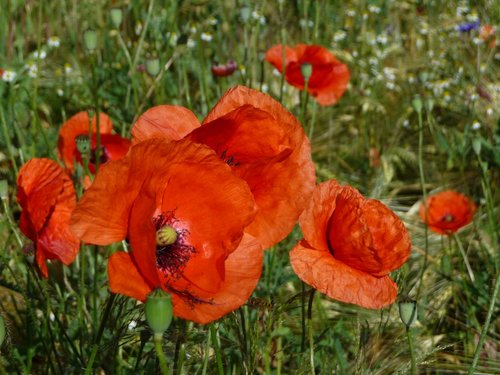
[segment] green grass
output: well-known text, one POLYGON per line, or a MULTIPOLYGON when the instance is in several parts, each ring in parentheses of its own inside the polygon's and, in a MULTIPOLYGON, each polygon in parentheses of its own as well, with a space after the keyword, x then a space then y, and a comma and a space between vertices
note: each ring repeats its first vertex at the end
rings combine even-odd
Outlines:
MULTIPOLYGON (((264 52, 274 44, 316 43, 325 46, 350 67, 350 88, 335 106, 321 107, 309 99, 304 123, 309 134, 319 182, 334 178, 386 203, 404 220, 412 239, 412 254, 408 262, 392 275, 399 285, 400 295, 418 299, 418 321, 412 328, 418 371, 428 374, 456 374, 469 372, 482 331, 485 343, 479 347, 476 374, 500 374, 500 307, 491 305, 495 282, 499 278, 500 126, 500 49, 481 42, 477 30, 462 34, 454 28, 477 17, 485 24, 500 25, 500 4, 494 1, 313 1, 303 0, 275 2, 185 0, 181 1, 116 1, 123 11, 123 21, 117 30, 111 23, 109 1, 44 1, 8 0, 0 13, 0 68, 16 71, 14 82, 0 81, 0 178, 9 184, 0 218, 0 312, 6 321, 7 337, 0 350, 0 373, 84 373, 95 344, 98 348, 92 370, 96 373, 153 373, 160 368, 141 304, 117 295, 106 319, 102 320, 110 295, 107 288, 106 259, 113 249, 86 246, 69 268, 52 263, 49 280, 40 279, 22 248, 27 242, 17 227, 20 209, 15 200, 17 170, 32 157, 49 157, 57 160, 57 136, 60 125, 75 112, 98 107, 112 117, 116 132, 129 138, 131 126, 143 111, 158 104, 183 105, 202 118, 228 88, 240 84, 266 91, 278 100, 282 80, 263 59, 264 52), (426 231, 418 216, 418 206, 423 195, 422 176, 427 193, 447 188, 460 190, 479 202, 474 222, 457 234, 476 278, 472 283, 456 242, 426 231), (233 58, 240 69, 230 77, 216 78, 210 74, 210 65, 233 58), (98 45, 94 55, 85 51, 82 34, 89 28, 97 31, 98 45), (159 58, 161 70, 154 78, 143 71, 147 60, 159 58), (417 96, 422 100, 421 123, 412 102, 417 96), (48 38, 58 36, 60 47, 49 47, 48 38), (34 59, 35 51, 46 51, 45 59, 34 59), (212 36, 212 41, 201 40, 204 31, 212 36), (483 328, 489 315, 491 323, 487 332, 483 328), (96 340, 102 323, 102 338, 96 340)), ((225 374, 310 374, 309 343, 301 350, 302 285, 290 267, 288 253, 301 237, 298 228, 276 247, 266 252, 262 279, 247 304, 214 324, 225 374)), ((317 292, 311 302, 315 373, 376 374, 410 373, 410 360, 405 328, 399 319, 397 304, 377 312, 333 301, 317 292)), ((163 340, 168 365, 178 374, 213 374, 218 369, 210 327, 175 319, 163 340)), ((299 118, 301 109, 300 92, 287 84, 281 103, 299 118)), ((305 300, 311 295, 307 285, 305 300)))

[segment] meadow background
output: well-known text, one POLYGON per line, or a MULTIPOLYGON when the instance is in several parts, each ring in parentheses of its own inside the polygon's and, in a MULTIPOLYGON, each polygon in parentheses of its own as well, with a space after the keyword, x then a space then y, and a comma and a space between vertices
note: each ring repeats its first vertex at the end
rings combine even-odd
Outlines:
MULTIPOLYGON (((158 364, 141 304, 118 295, 106 320, 101 319, 110 303, 105 260, 114 247, 81 252, 74 264, 64 268, 54 263, 48 280, 39 279, 22 247, 28 243, 17 227, 20 209, 15 199, 17 170, 28 160, 36 156, 56 159, 58 128, 76 112, 98 108, 112 117, 115 132, 129 138, 131 125, 146 109, 159 104, 183 105, 202 119, 227 89, 238 83, 270 94, 299 118, 301 111, 300 91, 286 84, 263 57, 273 44, 321 44, 348 66, 351 73, 350 87, 336 105, 324 107, 309 99, 303 125, 310 138, 318 181, 334 178, 359 189, 366 196, 382 200, 403 219, 412 237, 412 255, 406 264, 392 275, 399 287, 401 297, 417 300, 418 320, 411 329, 419 374, 500 374, 499 270, 500 134, 500 50, 497 44, 500 3, 495 1, 298 0, 294 1, 193 0, 177 1, 67 1, 4 0, 0 12, 0 174, 3 209, 0 216, 0 311, 6 323, 7 336, 0 349, 0 373, 38 374, 109 373, 156 373, 158 364), (479 207, 473 222, 453 237, 440 236, 426 230, 417 213, 423 194, 452 188, 472 197, 479 207), (237 62, 237 70, 229 77, 213 77, 210 66, 230 60, 237 62), (88 29, 96 31, 97 48, 92 54, 85 49, 83 35, 88 29), (121 23, 111 17, 112 8, 121 9, 121 23), (492 35, 480 33, 484 25, 493 25, 492 35), (464 258, 469 262, 473 274, 466 269, 464 258)), ((310 344, 302 345, 301 308, 304 291, 289 264, 288 253, 301 237, 298 227, 286 240, 266 252, 262 279, 248 303, 210 327, 175 319, 165 336, 164 348, 170 366, 175 374, 310 374, 310 344)), ((316 292, 313 302, 313 343, 316 373, 387 374, 411 372, 406 328, 399 318, 397 303, 378 312, 334 301, 316 292)))

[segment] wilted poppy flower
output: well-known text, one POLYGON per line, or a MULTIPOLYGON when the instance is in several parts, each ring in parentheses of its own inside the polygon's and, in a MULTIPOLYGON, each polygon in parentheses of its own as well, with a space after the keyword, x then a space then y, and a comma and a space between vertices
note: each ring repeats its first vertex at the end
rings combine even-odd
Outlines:
POLYGON ((213 75, 219 77, 224 77, 228 76, 232 74, 236 71, 237 67, 236 61, 232 60, 228 60, 226 64, 216 65, 212 65, 211 70, 213 75))
POLYGON ((259 209, 255 218, 245 231, 258 239, 263 247, 267 248, 281 241, 293 228, 300 214, 304 209, 315 186, 315 171, 310 152, 310 144, 300 124, 293 115, 279 103, 267 95, 245 87, 237 86, 226 93, 212 109, 200 126, 196 116, 185 108, 165 105, 152 108, 142 115, 132 129, 133 143, 140 142, 149 138, 162 138, 170 140, 177 140, 184 137, 192 141, 209 146, 230 166, 235 174, 245 180, 250 188, 259 209))
MULTIPOLYGON (((58 147, 59 156, 63 161, 65 166, 70 173, 74 173, 74 161, 81 162, 82 158, 77 148, 75 139, 79 136, 84 135, 89 135, 89 128, 92 127, 91 148, 89 164, 89 168, 91 172, 95 172, 96 152, 97 147, 96 132, 96 115, 90 119, 87 111, 82 111, 73 116, 63 124, 59 132, 58 147)), ((110 160, 116 160, 121 158, 127 153, 130 146, 130 141, 117 135, 111 134, 113 125, 109 117, 105 114, 101 112, 99 115, 100 143, 100 164, 110 160)))
POLYGON ((397 286, 387 274, 400 267, 410 255, 410 238, 402 221, 387 207, 379 201, 365 198, 355 189, 349 186, 341 186, 334 179, 319 185, 316 189, 309 204, 300 217, 300 224, 304 237, 290 253, 291 264, 298 277, 321 292, 334 299, 368 308, 381 308, 394 302, 397 294, 397 286))
POLYGON ((79 250, 79 239, 70 231, 69 223, 71 214, 76 205, 76 195, 72 182, 69 177, 57 163, 49 159, 31 159, 20 169, 17 181, 17 199, 22 209, 20 221, 20 229, 26 236, 34 242, 36 260, 42 275, 48 278, 47 260, 57 259, 68 266, 75 258, 79 250))
POLYGON ((432 195, 428 197, 425 205, 421 204, 419 212, 423 222, 428 224, 429 228, 436 233, 448 235, 457 231, 462 227, 471 222, 476 210, 476 204, 464 195, 455 191, 448 190, 432 195), (426 208, 427 210, 427 218, 426 215, 426 208))
POLYGON ((266 52, 266 60, 275 66, 282 74, 285 67, 286 69, 285 77, 287 82, 293 86, 303 90, 305 85, 305 81, 302 72, 303 65, 310 64, 312 68, 312 73, 308 81, 307 91, 315 97, 319 104, 324 105, 330 105, 334 104, 338 101, 345 91, 349 82, 350 74, 346 65, 337 60, 333 54, 323 47, 316 45, 312 45, 298 44, 295 48, 285 47, 285 54, 286 60, 283 64, 283 60, 282 45, 275 45, 266 52))
POLYGON ((492 25, 488 24, 484 24, 480 29, 480 35, 481 39, 485 42, 489 40, 488 45, 489 48, 494 48, 496 44, 495 29, 492 25))
POLYGON ((131 246, 131 252, 118 252, 109 257, 108 272, 111 290, 143 301, 153 289, 161 287, 172 295, 175 315, 195 322, 206 323, 217 319, 242 305, 252 293, 260 276, 262 264, 262 250, 258 241, 242 231, 255 217, 255 202, 246 183, 232 173, 230 168, 208 147, 183 140, 176 142, 153 138, 134 146, 126 157, 117 161, 111 161, 102 166, 93 183, 80 200, 72 218, 72 228, 82 241, 99 245, 106 245, 127 238, 131 246))

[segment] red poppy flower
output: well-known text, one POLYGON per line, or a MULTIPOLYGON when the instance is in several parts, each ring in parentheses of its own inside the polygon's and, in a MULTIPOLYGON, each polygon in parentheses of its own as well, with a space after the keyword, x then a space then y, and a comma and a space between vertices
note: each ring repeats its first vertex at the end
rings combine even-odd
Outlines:
POLYGON ((79 250, 79 241, 69 228, 69 223, 71 214, 76 205, 76 194, 71 180, 61 167, 51 159, 32 159, 25 164, 19 172, 17 183, 18 188, 17 199, 22 209, 20 221, 20 230, 35 243, 36 260, 42 275, 48 278, 48 271, 46 263, 46 259, 57 259, 68 266, 73 261, 79 250))
POLYGON ((226 64, 218 65, 214 65, 211 67, 211 71, 214 76, 220 77, 224 77, 228 76, 232 74, 236 71, 237 67, 236 61, 232 60, 228 60, 226 64))
POLYGON ((391 210, 379 201, 365 198, 355 189, 349 186, 341 186, 334 179, 319 185, 315 191, 309 204, 300 217, 300 223, 304 237, 290 253, 291 265, 300 279, 333 299, 373 309, 381 308, 394 302, 397 294, 397 286, 387 274, 400 267, 409 257, 411 245, 409 236, 403 223, 391 210))
POLYGON ((245 180, 249 186, 259 209, 255 218, 245 231, 260 241, 263 248, 267 248, 281 241, 293 228, 300 214, 306 206, 315 184, 315 171, 310 152, 310 144, 299 122, 279 103, 267 95, 245 87, 237 86, 226 93, 210 112, 200 126, 194 115, 188 110, 181 107, 165 106, 155 107, 146 112, 132 128, 133 142, 139 142, 149 138, 179 139, 187 133, 190 126, 192 131, 185 138, 209 146, 230 166, 235 174, 245 180))
POLYGON ((457 231, 462 227, 470 223, 476 211, 476 205, 464 195, 455 191, 448 190, 432 195, 427 198, 426 205, 421 204, 419 212, 423 222, 428 224, 429 228, 436 233, 448 235, 457 231), (427 205, 427 219, 425 211, 427 205))
POLYGON ((118 161, 111 161, 101 167, 92 185, 83 196, 73 214, 72 229, 84 242, 105 245, 128 238, 132 249, 130 253, 118 252, 109 257, 108 272, 111 290, 144 301, 149 292, 160 286, 173 295, 174 315, 205 324, 217 319, 242 305, 248 298, 257 284, 262 268, 262 250, 258 241, 242 232, 255 216, 255 203, 247 184, 232 173, 230 167, 221 161, 214 152, 207 147, 184 140, 171 142, 160 139, 152 139, 133 146, 126 157, 118 161), (163 242, 165 230, 171 240, 163 242))
MULTIPOLYGON (((312 45, 298 44, 295 48, 285 47, 285 53, 286 59, 285 64, 286 70, 285 77, 287 82, 293 86, 303 90, 305 85, 305 81, 301 71, 304 64, 310 64, 312 68, 312 73, 309 79, 307 89, 310 94, 314 96, 320 105, 330 105, 334 104, 338 101, 345 91, 349 82, 350 73, 346 65, 337 60, 333 54, 323 47, 316 45, 312 45)), ((283 74, 283 57, 281 45, 277 45, 270 48, 266 54, 266 60, 272 64, 283 74)))
MULTIPOLYGON (((75 137, 82 135, 89 135, 90 120, 87 112, 83 111, 76 114, 63 124, 59 132, 58 148, 59 156, 63 161, 67 169, 70 173, 74 173, 74 161, 81 162, 81 156, 76 146, 75 137)), ((116 160, 121 158, 127 153, 130 146, 130 141, 117 135, 111 134, 113 126, 109 117, 105 114, 101 112, 99 116, 99 127, 101 136, 101 140, 100 164, 110 160, 116 160)), ((89 169, 94 173, 95 169, 94 165, 95 161, 97 144, 96 137, 96 117, 94 116, 92 120, 91 156, 89 162, 89 169)))

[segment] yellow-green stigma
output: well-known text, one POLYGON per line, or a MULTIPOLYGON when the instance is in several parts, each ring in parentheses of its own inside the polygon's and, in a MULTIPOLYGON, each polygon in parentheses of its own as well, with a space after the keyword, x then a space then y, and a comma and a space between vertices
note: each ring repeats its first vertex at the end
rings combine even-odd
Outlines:
POLYGON ((172 244, 176 242, 178 236, 176 230, 172 227, 167 225, 162 227, 156 232, 156 242, 158 246, 167 246, 172 244))

